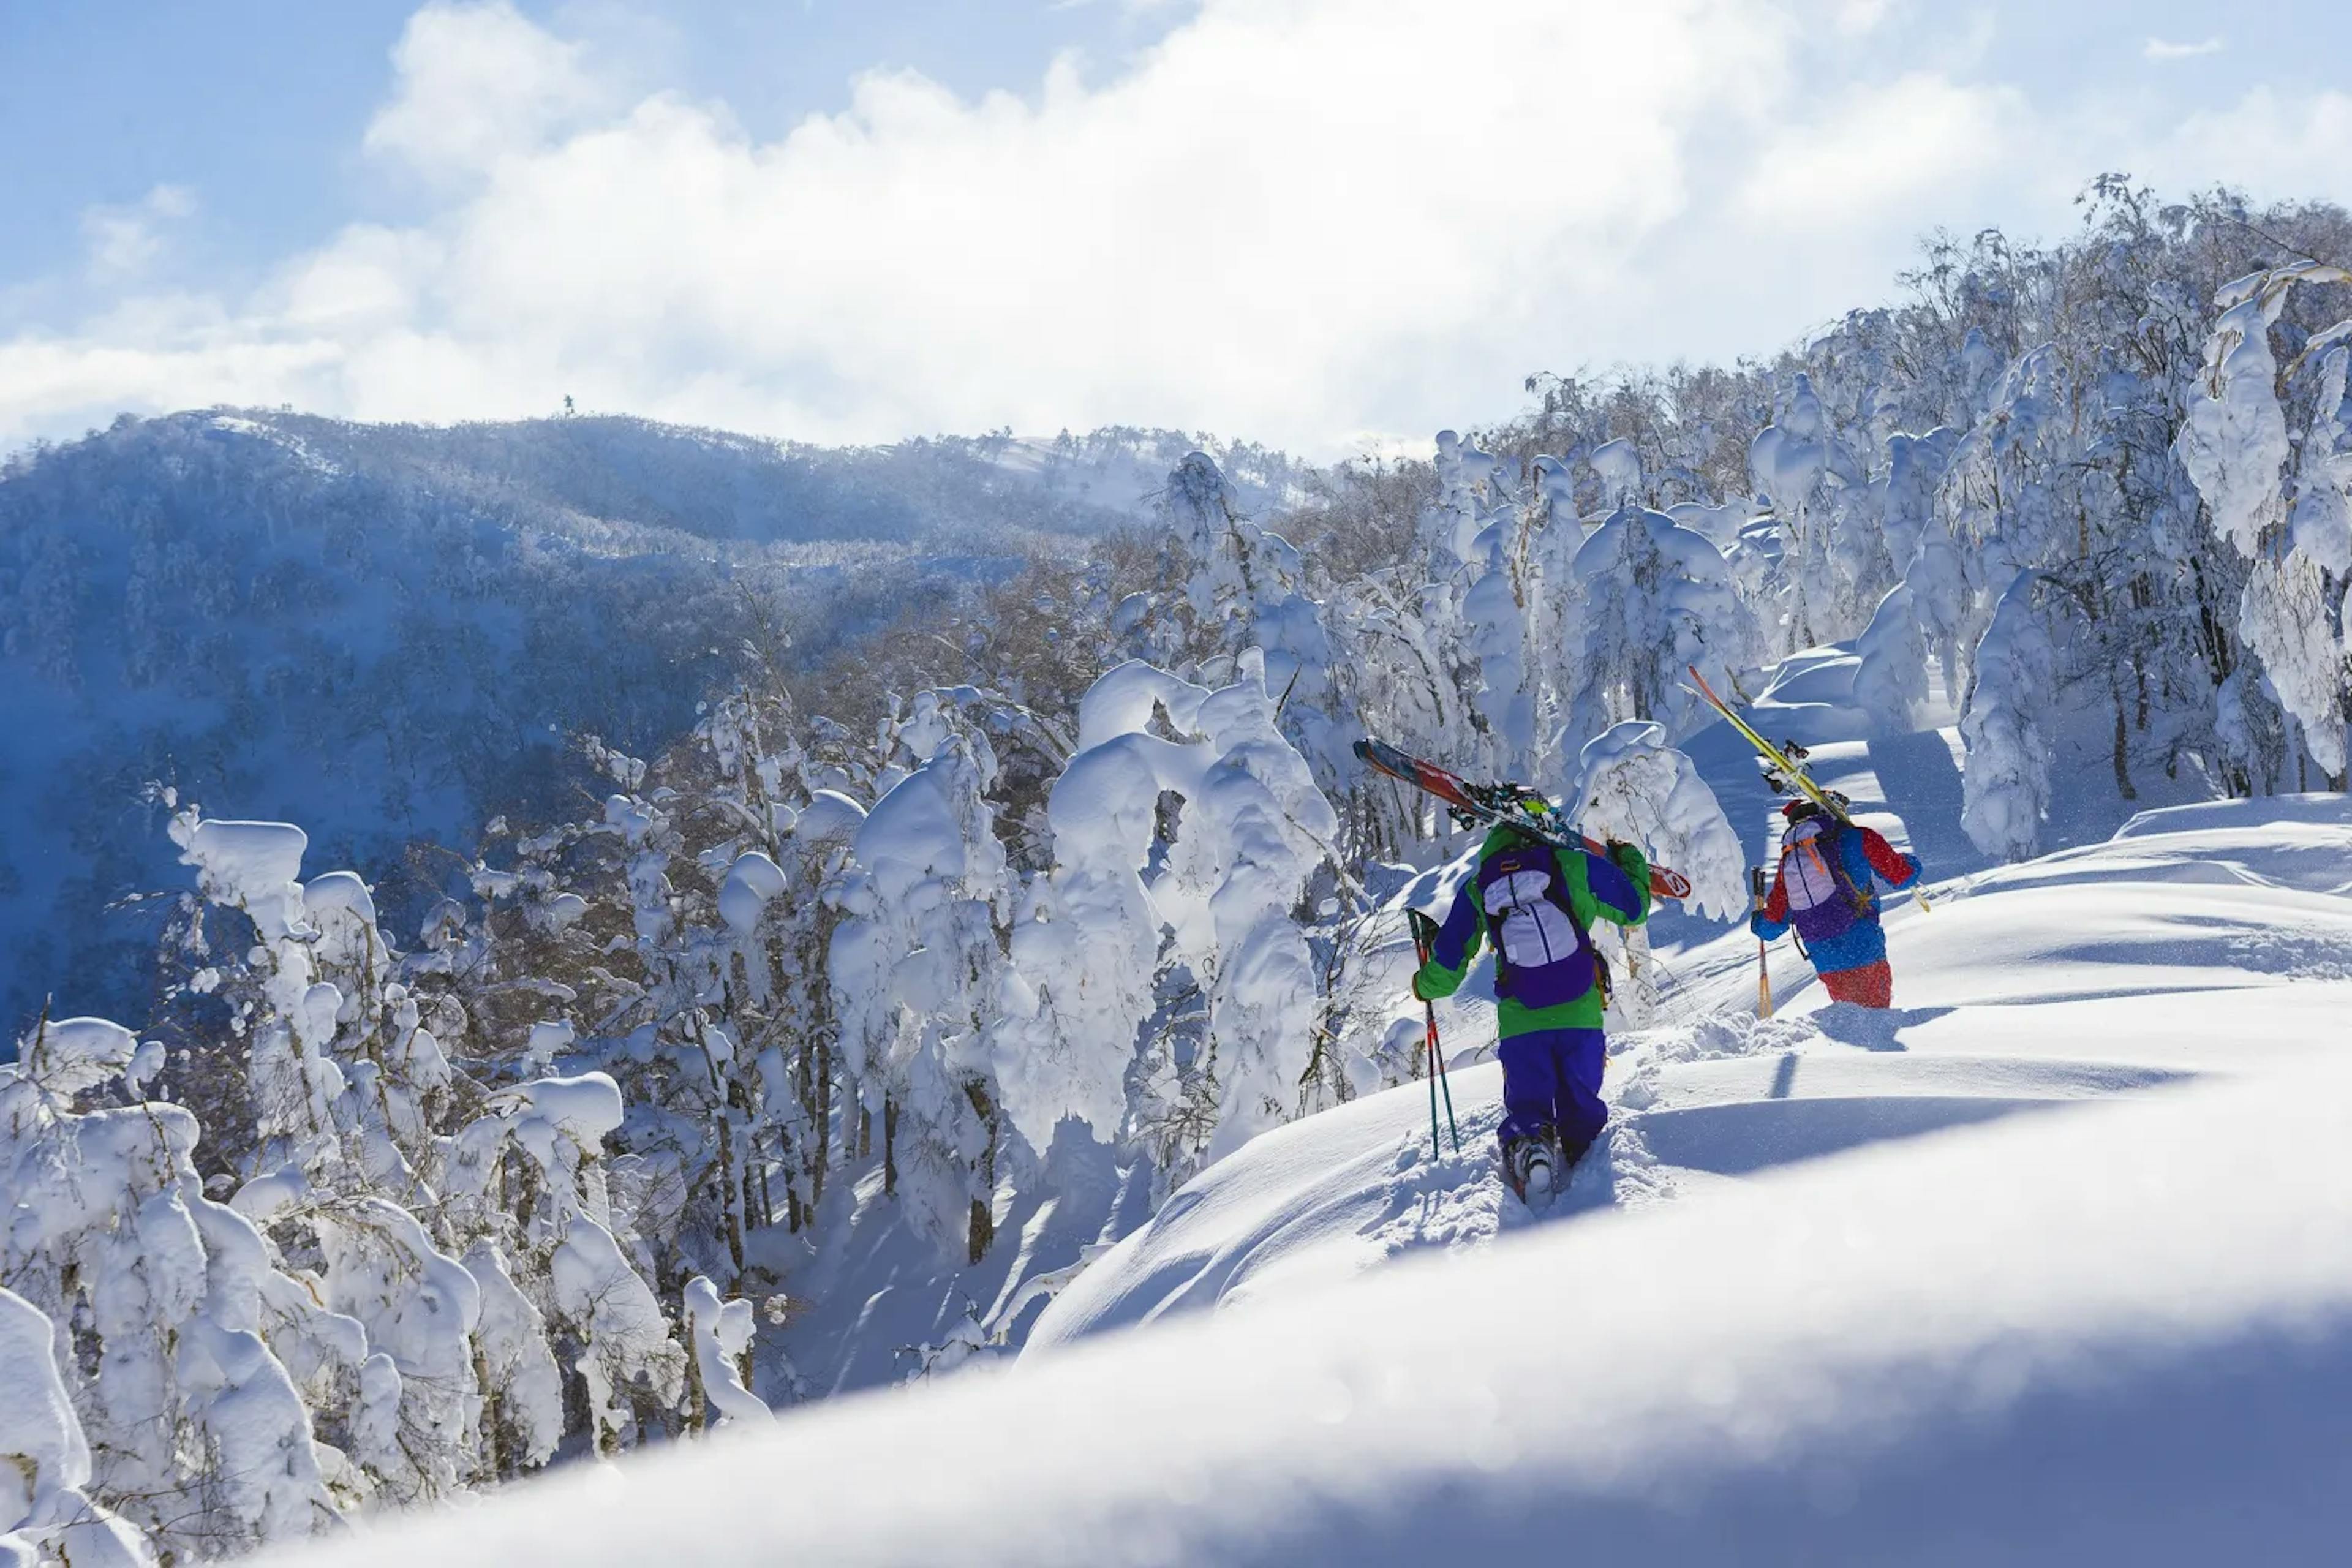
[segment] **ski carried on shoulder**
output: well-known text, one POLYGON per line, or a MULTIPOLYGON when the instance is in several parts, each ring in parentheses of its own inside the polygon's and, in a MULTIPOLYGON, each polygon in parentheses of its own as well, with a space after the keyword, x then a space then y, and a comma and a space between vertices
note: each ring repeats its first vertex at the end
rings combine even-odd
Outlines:
POLYGON ((1801 762, 1762 736, 1742 716, 1717 695, 1694 665, 1686 667, 1701 697, 1747 740, 1777 773, 1796 790, 1843 826, 1853 826, 1852 817, 1841 801, 1821 789, 1811 777, 1801 762))
MULTIPOLYGON (((1736 710, 1723 700, 1694 666, 1685 666, 1696 686, 1696 693, 1748 741, 1766 763, 1780 778, 1845 827, 1855 826, 1843 797, 1824 791, 1811 779, 1802 763, 1801 747, 1798 756, 1767 740, 1736 710)), ((1915 879, 1910 884, 1922 911, 1933 910, 1925 887, 1915 879)))
MULTIPOLYGON (((1559 848, 1579 848, 1605 856, 1605 845, 1538 818, 1526 805, 1521 791, 1508 784, 1473 784, 1454 773, 1382 742, 1368 739, 1356 742, 1355 753, 1373 770, 1419 788, 1442 801, 1461 816, 1483 823, 1505 825, 1559 848)), ((1650 867, 1649 888, 1654 898, 1685 900, 1692 890, 1688 879, 1677 871, 1654 864, 1650 867)))

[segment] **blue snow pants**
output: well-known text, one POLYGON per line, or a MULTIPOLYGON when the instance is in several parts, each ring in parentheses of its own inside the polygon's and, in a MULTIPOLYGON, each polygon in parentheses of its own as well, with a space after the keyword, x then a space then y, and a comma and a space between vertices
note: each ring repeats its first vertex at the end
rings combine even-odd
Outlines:
POLYGON ((1573 1161, 1590 1146, 1607 1122, 1607 1108, 1600 1097, 1605 1059, 1605 1035, 1597 1027, 1537 1030, 1499 1041, 1497 1053, 1504 1071, 1503 1095, 1505 1116, 1498 1133, 1505 1143, 1556 1128, 1567 1156, 1573 1161))

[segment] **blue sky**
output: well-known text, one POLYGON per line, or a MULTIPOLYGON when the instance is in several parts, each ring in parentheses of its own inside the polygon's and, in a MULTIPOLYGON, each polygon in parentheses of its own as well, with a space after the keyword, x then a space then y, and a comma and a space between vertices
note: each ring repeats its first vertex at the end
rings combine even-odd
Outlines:
MULTIPOLYGON (((257 268, 355 220, 415 211, 415 195, 360 155, 362 134, 394 85, 393 50, 419 0, 118 0, 100 6, 64 0, 0 0, 0 147, 40 150, 0 163, 0 209, 11 214, 11 242, 0 251, 0 293, 71 274, 86 246, 81 215, 94 206, 131 206, 160 184, 196 193, 202 211, 182 236, 187 263, 230 272, 257 268)), ((1034 89, 1056 53, 1076 48, 1110 68, 1175 25, 1187 7, 1034 0, 663 0, 662 5, 519 0, 516 10, 558 34, 589 40, 645 88, 666 87, 724 103, 751 134, 771 139, 809 113, 842 110, 856 73, 878 67, 913 68, 967 96, 996 88, 1034 89)))
POLYGON ((2059 232, 2084 178, 2120 166, 2172 190, 2224 179, 2264 195, 2352 199, 2352 5, 2053 0, 1969 5, 1915 0, 215 0, 206 5, 5 0, 0 21, 0 447, 100 423, 114 410, 278 401, 363 417, 454 418, 540 413, 561 401, 824 440, 1127 421, 1214 428, 1322 452, 1507 414, 1531 369, 1768 351, 1843 307, 1884 297, 1925 226, 2059 232))

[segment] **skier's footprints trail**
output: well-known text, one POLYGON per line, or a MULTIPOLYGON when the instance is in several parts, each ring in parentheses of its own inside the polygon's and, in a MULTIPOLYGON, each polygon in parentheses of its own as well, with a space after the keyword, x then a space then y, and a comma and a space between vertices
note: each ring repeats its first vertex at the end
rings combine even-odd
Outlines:
POLYGON ((1512 1194, 1504 1180, 1494 1140, 1495 1113, 1482 1114, 1475 1142, 1466 1134, 1458 1155, 1450 1147, 1433 1163, 1425 1140, 1407 1143, 1398 1150, 1389 1205, 1364 1232, 1391 1256, 1422 1248, 1476 1246, 1506 1232, 1622 1206, 1635 1206, 1673 1195, 1675 1184, 1653 1154, 1636 1123, 1613 1123, 1572 1173, 1567 1187, 1540 1210, 1532 1209, 1512 1194))

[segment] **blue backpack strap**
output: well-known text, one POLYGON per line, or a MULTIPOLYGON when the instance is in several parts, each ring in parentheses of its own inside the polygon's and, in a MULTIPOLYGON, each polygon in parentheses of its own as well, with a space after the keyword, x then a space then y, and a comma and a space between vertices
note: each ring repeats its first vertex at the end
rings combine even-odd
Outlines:
POLYGON ((1851 834, 1847 824, 1831 816, 1822 837, 1829 852, 1825 857, 1833 881, 1852 905, 1858 918, 1867 918, 1874 914, 1874 903, 1864 885, 1857 882, 1846 862, 1846 854, 1849 841, 1859 843, 1859 839, 1851 834))

